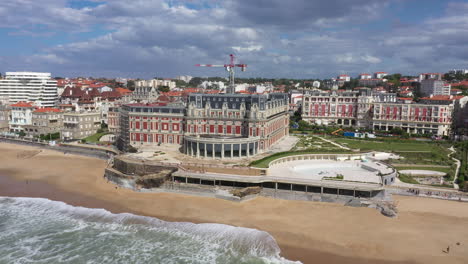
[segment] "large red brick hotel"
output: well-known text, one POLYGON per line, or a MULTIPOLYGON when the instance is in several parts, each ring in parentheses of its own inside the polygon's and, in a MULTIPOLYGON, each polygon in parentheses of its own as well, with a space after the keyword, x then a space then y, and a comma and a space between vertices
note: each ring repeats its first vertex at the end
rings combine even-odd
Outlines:
POLYGON ((123 105, 120 109, 119 121, 120 131, 118 142, 121 149, 128 150, 129 146, 137 147, 164 144, 177 144, 185 154, 196 157, 211 158, 237 158, 253 156, 267 150, 278 141, 288 135, 289 125, 288 102, 287 94, 275 93, 258 95, 244 94, 189 94, 186 104, 155 103, 143 104, 139 103, 123 105))

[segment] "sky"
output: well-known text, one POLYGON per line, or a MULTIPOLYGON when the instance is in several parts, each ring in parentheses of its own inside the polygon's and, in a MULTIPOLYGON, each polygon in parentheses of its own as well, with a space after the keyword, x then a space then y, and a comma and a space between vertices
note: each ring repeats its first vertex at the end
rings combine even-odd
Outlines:
POLYGON ((418 0, 176 0, 87 0, 9 0, 0 2, 0 72, 13 71, 28 71, 51 72, 53 76, 70 77, 82 76, 105 77, 150 78, 157 76, 171 78, 181 75, 204 76, 227 76, 223 68, 195 67, 195 64, 223 64, 229 62, 229 54, 235 54, 239 63, 248 64, 247 72, 236 72, 239 77, 291 78, 330 78, 340 74, 355 76, 364 72, 369 73, 381 71, 414 75, 424 72, 445 72, 454 68, 468 68, 468 1, 418 0))

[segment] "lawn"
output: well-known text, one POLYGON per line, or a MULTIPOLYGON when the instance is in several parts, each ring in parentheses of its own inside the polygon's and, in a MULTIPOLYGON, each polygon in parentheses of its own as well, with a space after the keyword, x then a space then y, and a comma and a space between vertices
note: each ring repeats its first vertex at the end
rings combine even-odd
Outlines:
POLYGON ((397 163, 416 164, 421 164, 428 165, 432 164, 437 165, 445 165, 449 166, 452 164, 452 160, 446 156, 451 152, 448 149, 448 144, 436 142, 428 142, 402 139, 398 140, 394 139, 385 139, 377 140, 361 139, 339 138, 335 137, 331 140, 354 149, 359 149, 363 152, 370 151, 381 151, 392 152, 405 158, 401 160, 393 160, 392 164, 397 165, 397 163))
POLYGON ((107 134, 109 134, 109 132, 103 132, 101 133, 97 133, 88 137, 84 138, 83 140, 90 143, 98 143, 101 137, 107 134))
POLYGON ((324 141, 317 137, 313 136, 299 136, 299 140, 292 150, 318 150, 329 151, 334 150, 339 151, 342 149, 332 144, 328 142, 324 141))
POLYGON ((390 140, 372 140, 360 139, 338 138, 331 138, 331 140, 354 149, 359 149, 363 151, 377 150, 380 151, 401 152, 408 151, 431 152, 435 150, 439 150, 440 148, 437 143, 428 142, 424 142, 412 140, 403 140, 405 139, 397 140, 394 139, 390 140))
POLYGON ((453 171, 453 169, 449 167, 445 168, 441 167, 419 167, 415 166, 413 167, 403 166, 399 166, 394 164, 394 167, 398 170, 427 170, 436 171, 440 172, 449 173, 453 171))
POLYGON ((409 175, 404 174, 400 174, 399 177, 399 179, 403 182, 413 184, 419 184, 419 182, 409 175))

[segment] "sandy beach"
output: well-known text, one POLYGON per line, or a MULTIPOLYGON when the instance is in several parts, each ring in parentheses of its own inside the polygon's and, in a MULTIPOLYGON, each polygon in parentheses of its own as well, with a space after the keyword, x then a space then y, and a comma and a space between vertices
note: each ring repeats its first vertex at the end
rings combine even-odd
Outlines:
POLYGON ((397 218, 387 218, 374 209, 346 207, 337 204, 299 201, 289 201, 266 198, 259 198, 239 203, 219 199, 178 194, 140 193, 126 189, 118 188, 104 179, 102 175, 107 162, 101 160, 31 147, 0 143, 0 196, 41 197, 62 201, 72 205, 94 208, 104 208, 114 213, 127 212, 155 217, 169 221, 185 221, 199 223, 219 223, 259 229, 269 232, 277 241, 282 251, 281 255, 292 260, 299 260, 305 263, 468 263, 468 203, 423 198, 405 197, 394 197, 398 204, 399 214, 397 218), (443 252, 449 245, 451 250, 448 254, 443 252))

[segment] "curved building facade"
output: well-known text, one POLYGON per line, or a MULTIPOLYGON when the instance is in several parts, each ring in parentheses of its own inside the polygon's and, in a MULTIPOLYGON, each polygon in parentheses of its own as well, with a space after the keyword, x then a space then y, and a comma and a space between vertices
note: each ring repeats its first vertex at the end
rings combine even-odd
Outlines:
POLYGON ((190 156, 201 158, 240 158, 253 156, 259 153, 259 137, 241 137, 199 135, 195 136, 184 136, 184 153, 190 156))

